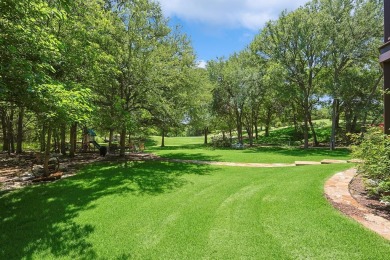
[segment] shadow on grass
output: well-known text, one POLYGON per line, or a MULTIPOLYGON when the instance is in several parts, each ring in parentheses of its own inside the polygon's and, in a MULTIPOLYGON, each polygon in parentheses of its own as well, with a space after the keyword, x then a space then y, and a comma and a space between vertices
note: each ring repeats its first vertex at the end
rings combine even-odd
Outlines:
POLYGON ((255 148, 249 148, 244 150, 244 153, 271 153, 276 155, 279 154, 286 156, 297 156, 302 157, 319 156, 324 158, 329 157, 333 158, 342 157, 349 157, 351 153, 350 149, 343 148, 339 148, 333 151, 328 150, 330 149, 318 148, 311 148, 307 149, 299 148, 294 148, 272 147, 257 147, 255 148))
POLYGON ((187 150, 204 149, 214 149, 208 145, 202 144, 187 144, 189 145, 172 146, 168 146, 162 147, 156 146, 150 149, 153 150, 157 151, 166 150, 183 150, 183 149, 187 150))
MULTIPOLYGON (((146 195, 156 196, 160 194, 173 191, 182 187, 189 182, 183 176, 189 174, 204 175, 209 174, 212 170, 209 166, 203 165, 181 164, 154 162, 130 162, 120 164, 116 163, 91 165, 87 167, 74 177, 45 185, 30 187, 0 196, 0 259, 38 258, 43 256, 74 258, 91 259, 99 257, 94 249, 94 245, 87 239, 96 230, 92 224, 79 224, 75 219, 81 212, 95 207, 94 204, 97 199, 114 194, 119 195, 131 194, 135 196, 146 195)), ((115 259, 129 259, 132 254, 119 256, 115 259)))
POLYGON ((172 159, 183 160, 189 160, 208 161, 217 161, 222 157, 220 156, 214 155, 216 156, 207 155, 200 153, 191 153, 191 154, 180 152, 172 152, 174 153, 169 153, 161 155, 162 158, 172 159))

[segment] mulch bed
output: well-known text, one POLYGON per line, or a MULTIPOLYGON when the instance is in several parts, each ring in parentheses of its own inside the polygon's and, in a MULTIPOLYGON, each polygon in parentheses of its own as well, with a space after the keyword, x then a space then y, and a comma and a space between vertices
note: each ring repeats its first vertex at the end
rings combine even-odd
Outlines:
POLYGON ((371 213, 382 217, 388 220, 390 220, 390 205, 386 204, 382 202, 377 198, 369 196, 364 186, 364 178, 359 174, 353 178, 349 185, 349 189, 351 194, 358 203, 370 209, 371 213))

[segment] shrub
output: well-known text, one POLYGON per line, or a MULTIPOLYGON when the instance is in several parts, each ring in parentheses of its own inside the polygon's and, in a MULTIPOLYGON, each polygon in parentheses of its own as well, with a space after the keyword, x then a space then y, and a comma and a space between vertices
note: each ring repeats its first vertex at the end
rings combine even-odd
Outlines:
POLYGON ((222 135, 216 135, 211 138, 212 146, 215 147, 221 148, 222 147, 230 147, 231 145, 231 143, 230 138, 226 137, 227 136, 223 137, 222 135))
POLYGON ((389 201, 390 187, 390 137, 383 134, 382 129, 378 128, 370 128, 364 135, 364 137, 358 140, 360 144, 353 147, 353 156, 362 160, 362 163, 358 165, 358 172, 363 174, 363 176, 367 178, 366 184, 368 192, 372 195, 377 196, 383 200, 389 201))

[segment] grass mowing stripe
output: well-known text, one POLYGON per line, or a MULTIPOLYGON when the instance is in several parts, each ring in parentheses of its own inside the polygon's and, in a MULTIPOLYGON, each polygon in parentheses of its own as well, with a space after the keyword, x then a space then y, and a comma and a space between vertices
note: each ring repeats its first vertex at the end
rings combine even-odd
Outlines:
POLYGON ((218 167, 174 163, 146 162, 127 164, 100 164, 88 167, 72 178, 51 184, 23 189, 0 197, 0 259, 13 259, 28 258, 33 259, 70 258, 125 259, 203 259, 243 258, 284 259, 310 258, 317 259, 385 259, 390 251, 390 243, 337 212, 323 197, 323 184, 333 173, 345 169, 348 165, 327 165, 285 168, 248 168, 218 167))

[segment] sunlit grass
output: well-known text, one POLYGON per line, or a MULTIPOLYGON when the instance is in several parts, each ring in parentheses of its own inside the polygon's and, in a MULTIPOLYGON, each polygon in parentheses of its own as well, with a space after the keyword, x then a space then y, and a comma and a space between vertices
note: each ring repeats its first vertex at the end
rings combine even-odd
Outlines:
MULTIPOLYGON (((192 137, 165 137, 165 145, 168 146, 177 146, 196 145, 203 144, 204 140, 204 137, 200 136, 196 136, 192 137)), ((150 144, 157 147, 162 145, 161 144, 162 140, 161 136, 151 136, 150 139, 149 144, 150 144)))
POLYGON ((168 158, 196 160, 231 162, 256 163, 292 163, 296 161, 320 161, 324 159, 337 159, 344 160, 351 159, 349 149, 339 148, 334 151, 324 148, 311 148, 306 150, 301 148, 289 147, 260 147, 246 148, 242 150, 226 149, 215 148, 203 144, 203 137, 172 137, 166 140, 166 147, 160 147, 160 143, 158 139, 153 138, 154 142, 152 146, 147 146, 147 152, 151 152, 163 157, 168 158))
POLYGON ((206 259, 386 259, 390 252, 390 243, 339 213, 323 197, 323 185, 325 180, 336 172, 345 169, 346 165, 332 165, 263 169, 216 167, 200 165, 149 162, 141 163, 103 164, 87 167, 74 177, 54 183, 24 189, 0 197, 0 259, 206 259))

